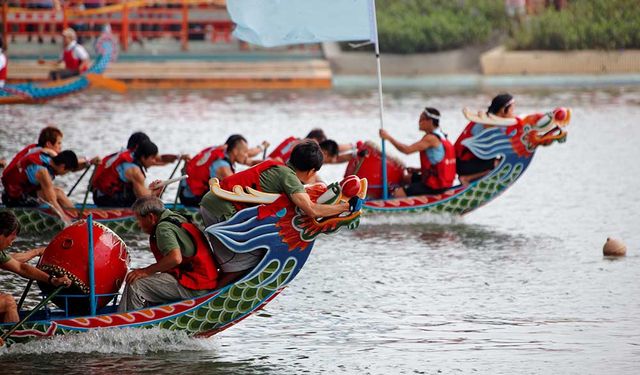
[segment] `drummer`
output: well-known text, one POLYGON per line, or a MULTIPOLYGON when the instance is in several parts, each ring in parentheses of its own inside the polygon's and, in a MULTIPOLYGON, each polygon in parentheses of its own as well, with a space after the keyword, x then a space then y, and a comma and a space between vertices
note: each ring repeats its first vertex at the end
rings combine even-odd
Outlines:
POLYGON ((426 133, 421 140, 410 145, 406 145, 398 141, 382 128, 379 132, 381 138, 390 142, 401 152, 408 155, 419 152, 421 168, 419 172, 414 172, 409 176, 410 180, 409 184, 394 190, 393 197, 433 194, 440 194, 452 186, 455 178, 455 155, 453 147, 439 126, 440 113, 436 108, 426 107, 419 116, 419 129, 426 133))
MULTIPOLYGON (((33 258, 42 255, 44 248, 38 248, 23 252, 10 254, 5 250, 10 247, 20 232, 20 225, 18 220, 12 212, 8 211, 0 211, 0 268, 17 274, 23 277, 45 283, 51 284, 56 287, 63 285, 67 286, 71 285, 71 281, 67 276, 55 277, 44 272, 26 263, 33 258)), ((6 323, 19 322, 19 317, 15 301, 10 294, 0 293, 0 322, 6 323)))

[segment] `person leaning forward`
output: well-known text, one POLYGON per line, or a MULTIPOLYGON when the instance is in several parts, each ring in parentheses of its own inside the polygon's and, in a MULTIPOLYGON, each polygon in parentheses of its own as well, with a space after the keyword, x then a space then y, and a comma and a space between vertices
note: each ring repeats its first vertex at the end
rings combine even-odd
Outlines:
MULTIPOLYGON (((71 281, 67 276, 59 277, 55 277, 44 272, 26 263, 34 257, 42 255, 44 248, 39 248, 20 253, 9 254, 6 249, 10 247, 20 232, 20 225, 18 220, 12 212, 8 211, 0 211, 0 268, 12 272, 29 279, 51 284, 56 287, 63 285, 67 286, 71 285, 71 281)), ((15 301, 11 295, 0 292, 0 322, 7 323, 20 321, 15 301)))
MULTIPOLYGON (((286 194, 294 204, 308 215, 314 217, 326 217, 338 215, 353 209, 356 202, 352 204, 344 203, 333 205, 319 204, 312 201, 304 188, 303 184, 313 180, 317 172, 323 164, 323 155, 319 145, 315 140, 302 140, 293 149, 287 164, 271 160, 265 161, 251 168, 237 173, 222 180, 220 185, 223 189, 231 191, 235 185, 249 186, 259 191, 280 194, 286 194)), ((219 284, 223 286, 238 279, 258 264, 264 254, 264 250, 256 250, 244 253, 236 253, 226 247, 212 235, 208 236, 214 248, 214 256, 220 267, 221 273, 219 284)), ((249 206, 236 202, 231 202, 221 198, 209 191, 203 198, 200 204, 200 210, 206 227, 230 219, 237 211, 249 206)))
POLYGON ((158 197, 146 196, 136 200, 132 208, 141 229, 149 235, 150 249, 157 262, 143 268, 135 269, 127 274, 125 287, 118 311, 123 312, 141 309, 147 306, 155 305, 193 298, 213 290, 217 285, 217 267, 213 259, 209 245, 204 235, 195 225, 190 223, 182 216, 167 209, 158 197))

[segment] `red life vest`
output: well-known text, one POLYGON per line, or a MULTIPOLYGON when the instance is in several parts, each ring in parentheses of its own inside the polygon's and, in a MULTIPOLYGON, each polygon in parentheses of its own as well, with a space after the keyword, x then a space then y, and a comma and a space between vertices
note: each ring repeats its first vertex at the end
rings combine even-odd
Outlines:
POLYGON ((81 59, 75 57, 73 52, 78 48, 78 44, 74 44, 72 48, 64 50, 63 55, 63 60, 65 64, 65 68, 74 71, 81 73, 87 70, 85 66, 82 70, 80 69, 82 61, 81 59))
POLYGON ((16 166, 19 161, 25 156, 41 149, 43 149, 36 144, 32 144, 27 146, 16 154, 5 168, 2 174, 3 177, 12 169, 16 166))
POLYGON ((29 180, 26 171, 27 167, 34 164, 46 167, 52 179, 55 177, 48 163, 44 163, 41 159, 41 155, 43 154, 50 156, 50 155, 41 151, 37 151, 28 154, 18 161, 14 167, 6 170, 2 177, 2 181, 5 191, 10 198, 19 199, 24 195, 31 195, 39 190, 41 186, 32 184, 29 180))
MULTIPOLYGON (((260 180, 260 176, 262 172, 275 166, 284 165, 284 163, 273 160, 266 160, 250 168, 227 177, 223 179, 220 183, 221 188, 225 190, 232 191, 233 187, 237 185, 245 187, 250 187, 261 192, 260 180)), ((250 204, 239 202, 233 202, 234 207, 239 211, 247 207, 251 206, 250 204)))
MULTIPOLYGON (((205 149, 200 152, 196 156, 186 163, 186 173, 188 176, 186 182, 194 196, 199 197, 205 194, 209 190, 209 186, 208 182, 210 178, 216 176, 210 176, 210 167, 217 160, 225 158, 225 146, 214 146, 205 149)), ((234 172, 233 164, 230 162, 232 172, 234 172)))
POLYGON ((473 136, 471 132, 472 128, 475 126, 475 122, 469 122, 465 128, 456 141, 454 146, 456 159, 466 161, 477 159, 477 158, 466 146, 462 145, 462 141, 473 136))
POLYGON ((290 156, 293 149, 297 143, 301 140, 292 136, 286 139, 280 144, 276 148, 276 149, 269 154, 267 158, 274 159, 279 157, 283 162, 287 162, 290 156))
MULTIPOLYGON (((100 164, 96 168, 91 184, 93 190, 97 190, 108 196, 112 196, 124 190, 132 190, 133 186, 131 182, 123 182, 120 178, 117 169, 118 166, 125 162, 134 163, 133 150, 127 150, 112 154, 104 158, 100 164)), ((145 172, 140 168, 143 173, 145 172)))
POLYGON ((426 186, 432 189, 446 189, 452 187, 456 174, 456 159, 454 147, 447 138, 436 133, 434 133, 440 140, 444 148, 444 156, 442 160, 436 164, 432 165, 427 155, 426 150, 420 152, 420 159, 423 181, 426 186))
MULTIPOLYGON (((5 58, 5 63, 3 67, 1 68, 0 69, 0 81, 6 81, 7 77, 7 73, 8 59, 5 58)), ((1 50, 0 53, 1 54, 2 54, 1 50)))
MULTIPOLYGON (((173 218, 165 218, 159 222, 165 221, 177 226, 186 232, 189 236, 196 249, 196 253, 190 257, 183 256, 180 264, 171 269, 166 272, 175 277, 179 284, 186 288, 193 290, 207 290, 216 288, 217 284, 218 270, 210 248, 204 235, 194 224, 187 222, 180 222, 173 218)), ((160 261, 163 257, 158 248, 154 229, 154 235, 150 236, 150 247, 156 261, 160 261)))

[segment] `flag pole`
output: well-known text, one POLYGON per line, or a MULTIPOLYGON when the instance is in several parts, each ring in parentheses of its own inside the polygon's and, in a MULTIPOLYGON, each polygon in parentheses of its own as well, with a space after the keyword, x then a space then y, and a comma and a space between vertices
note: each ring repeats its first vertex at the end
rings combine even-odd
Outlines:
MULTIPOLYGON (((375 2, 375 0, 371 0, 372 14, 372 20, 375 42, 374 40, 377 69, 378 88, 379 100, 379 111, 380 129, 384 128, 383 114, 384 116, 383 107, 382 78, 381 77, 381 63, 378 38, 377 17, 375 2)), ((386 153, 385 140, 381 138, 382 167, 383 200, 388 198, 387 172, 386 153)))

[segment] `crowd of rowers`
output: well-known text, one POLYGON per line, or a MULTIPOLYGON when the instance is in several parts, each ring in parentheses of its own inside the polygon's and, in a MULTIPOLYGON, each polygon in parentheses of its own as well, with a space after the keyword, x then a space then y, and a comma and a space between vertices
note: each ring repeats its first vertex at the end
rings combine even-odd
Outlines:
MULTIPOLYGON (((299 209, 312 217, 328 217, 359 210, 363 202, 357 196, 335 206, 312 202, 303 185, 315 181, 317 172, 324 163, 344 162, 355 156, 350 145, 340 145, 326 138, 320 129, 313 130, 305 139, 288 138, 273 151, 266 160, 253 160, 265 147, 250 148, 242 135, 232 135, 224 145, 208 147, 192 158, 173 155, 159 155, 157 146, 144 133, 138 132, 131 136, 125 149, 102 158, 78 159, 74 151, 62 151, 63 134, 58 128, 46 127, 41 133, 37 143, 24 148, 5 166, 2 176, 4 188, 2 199, 6 206, 33 206, 46 202, 59 209, 73 206, 64 192, 53 184, 54 177, 95 164, 96 171, 90 183, 96 205, 131 207, 142 230, 150 236, 150 249, 157 261, 146 267, 133 270, 126 277, 126 285, 118 311, 130 311, 153 305, 194 297, 236 281, 256 266, 264 255, 264 249, 239 254, 227 248, 214 237, 205 235, 185 217, 166 208, 158 196, 161 190, 155 181, 145 186, 145 170, 150 167, 174 162, 179 158, 187 159, 185 171, 189 176, 180 187, 180 196, 185 204, 199 204, 205 227, 223 222, 248 205, 228 201, 210 192, 208 186, 209 177, 218 177, 223 190, 231 190, 235 185, 250 186, 258 191, 286 194, 299 209), (250 168, 235 173, 235 163, 247 164, 250 168)), ((429 106, 420 113, 419 128, 427 134, 415 144, 404 145, 382 129, 379 135, 405 154, 420 152, 423 176, 396 190, 394 195, 433 193, 444 188, 442 174, 455 176, 456 162, 461 181, 477 178, 493 168, 495 162, 470 157, 471 152, 458 146, 460 141, 478 132, 476 124, 470 123, 454 147, 439 128, 440 112, 429 106)), ((26 277, 57 285, 70 285, 67 277, 53 277, 28 265, 26 261, 42 253, 43 249, 10 255, 5 252, 19 233, 20 223, 11 211, 0 211, 0 267, 26 277)), ((492 101, 489 112, 500 117, 513 117, 514 101, 509 94, 501 94, 492 101)), ((18 320, 15 302, 10 295, 0 293, 0 321, 9 322, 18 320)))
MULTIPOLYGON (((160 155, 157 147, 145 133, 138 132, 131 135, 125 148, 103 158, 79 159, 73 151, 68 150, 62 151, 63 132, 54 127, 48 127, 42 130, 36 144, 29 145, 17 153, 3 170, 2 177, 3 186, 2 201, 7 207, 22 207, 37 206, 46 202, 62 213, 64 207, 73 207, 72 203, 61 188, 55 186, 53 182, 55 176, 84 169, 90 163, 97 164, 90 186, 94 203, 100 207, 130 207, 138 197, 161 194, 163 188, 155 181, 148 185, 145 181, 147 168, 174 162, 179 158, 186 159, 183 171, 188 177, 180 183, 178 195, 185 206, 210 206, 212 196, 209 192, 209 180, 214 177, 222 181, 235 173, 237 164, 260 169, 265 166, 258 167, 263 160, 254 159, 269 145, 265 142, 260 146, 250 148, 246 138, 237 134, 229 137, 224 144, 208 147, 192 157, 185 155, 160 155)), ((455 183, 456 174, 463 185, 483 176, 494 168, 495 160, 484 160, 475 156, 462 142, 479 131, 481 126, 469 122, 454 146, 447 138, 440 126, 440 111, 428 106, 420 113, 418 127, 426 134, 414 144, 403 144, 384 129, 380 129, 380 137, 392 143, 400 152, 407 154, 420 153, 420 169, 407 168, 404 186, 396 188, 391 193, 396 197, 429 194, 438 194, 450 188, 455 183)), ((314 129, 303 139, 316 142, 320 150, 323 164, 348 162, 359 151, 351 144, 339 144, 327 138, 321 129, 314 129)), ((495 97, 487 111, 499 117, 514 118, 514 98, 508 94, 502 94, 495 97)), ((264 159, 288 163, 294 146, 304 140, 290 136, 279 145, 264 159)), ((316 182, 315 173, 313 178, 307 179, 304 183, 316 182)))

